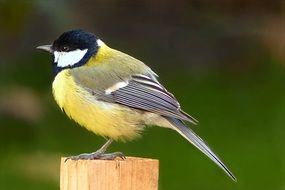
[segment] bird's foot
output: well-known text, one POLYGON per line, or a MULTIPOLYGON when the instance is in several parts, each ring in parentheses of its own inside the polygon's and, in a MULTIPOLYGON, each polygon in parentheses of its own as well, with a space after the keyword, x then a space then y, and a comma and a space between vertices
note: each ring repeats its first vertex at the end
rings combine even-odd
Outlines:
POLYGON ((124 160, 125 158, 124 154, 122 152, 106 153, 107 154, 100 152, 102 151, 95 151, 97 152, 89 153, 85 153, 75 156, 66 157, 65 162, 69 160, 98 160, 113 160, 118 157, 124 160))

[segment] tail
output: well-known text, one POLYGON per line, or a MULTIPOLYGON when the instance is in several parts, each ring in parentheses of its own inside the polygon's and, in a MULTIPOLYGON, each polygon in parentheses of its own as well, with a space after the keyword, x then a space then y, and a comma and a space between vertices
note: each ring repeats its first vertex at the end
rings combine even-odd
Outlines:
POLYGON ((197 135, 180 120, 175 118, 165 117, 173 126, 173 130, 174 129, 186 139, 202 152, 207 156, 214 162, 222 169, 223 169, 232 180, 236 181, 236 179, 234 175, 218 157, 205 143, 201 138, 197 135))

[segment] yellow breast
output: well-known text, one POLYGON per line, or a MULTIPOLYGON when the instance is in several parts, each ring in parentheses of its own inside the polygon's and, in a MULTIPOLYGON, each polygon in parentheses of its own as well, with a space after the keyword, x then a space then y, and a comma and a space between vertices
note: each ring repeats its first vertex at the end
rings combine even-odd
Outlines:
POLYGON ((142 129, 141 114, 126 107, 121 106, 96 100, 96 98, 80 86, 75 83, 69 69, 66 69, 57 74, 52 85, 54 98, 59 106, 70 118, 74 120, 82 126, 95 133, 102 136, 111 138, 115 140, 130 140, 138 136, 140 131, 142 129))

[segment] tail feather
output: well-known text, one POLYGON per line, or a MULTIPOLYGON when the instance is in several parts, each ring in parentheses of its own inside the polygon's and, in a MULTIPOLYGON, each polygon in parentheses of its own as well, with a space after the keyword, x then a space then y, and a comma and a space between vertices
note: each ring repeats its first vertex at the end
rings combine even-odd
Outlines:
POLYGON ((166 117, 167 120, 173 125, 173 129, 174 129, 186 139, 202 152, 214 162, 222 169, 226 172, 225 173, 235 181, 236 181, 236 179, 232 172, 227 168, 227 167, 218 157, 206 144, 201 138, 197 135, 180 120, 175 118, 166 117))

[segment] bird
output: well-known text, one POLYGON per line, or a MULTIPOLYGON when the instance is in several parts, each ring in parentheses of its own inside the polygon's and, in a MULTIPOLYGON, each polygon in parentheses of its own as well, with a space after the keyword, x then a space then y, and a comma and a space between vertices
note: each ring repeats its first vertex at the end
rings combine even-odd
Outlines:
POLYGON ((197 120, 182 110, 180 105, 174 95, 167 90, 158 80, 158 75, 149 67, 141 61, 127 54, 112 48, 105 44, 102 40, 92 33, 79 29, 74 29, 62 33, 52 44, 38 46, 37 49, 50 53, 52 56, 52 63, 53 77, 52 88, 54 99, 63 112, 70 118, 76 122, 81 126, 94 133, 107 139, 107 142, 95 152, 82 154, 68 157, 67 160, 78 160, 82 159, 87 160, 99 159, 112 160, 118 157, 125 158, 122 152, 105 153, 107 149, 113 141, 130 141, 139 137, 146 126, 157 126, 172 129, 177 132, 202 152, 216 164, 232 179, 236 182, 236 177, 213 151, 209 147, 186 123, 197 124, 197 120))

